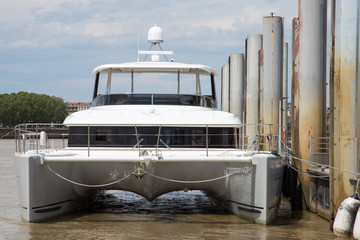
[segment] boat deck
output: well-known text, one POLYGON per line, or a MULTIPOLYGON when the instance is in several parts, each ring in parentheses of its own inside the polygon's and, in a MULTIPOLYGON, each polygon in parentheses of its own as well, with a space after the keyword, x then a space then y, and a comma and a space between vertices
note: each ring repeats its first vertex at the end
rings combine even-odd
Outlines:
POLYGON ((269 154, 270 152, 249 151, 245 151, 233 149, 213 149, 209 150, 199 149, 154 149, 145 149, 121 148, 90 148, 92 149, 84 148, 66 148, 58 150, 52 150, 50 149, 37 151, 32 149, 25 154, 31 155, 34 154, 42 154, 45 161, 53 162, 62 161, 60 162, 73 161, 104 161, 109 162, 130 161, 141 162, 146 160, 153 161, 205 161, 203 162, 212 161, 239 161, 250 162, 253 155, 262 153, 269 154))

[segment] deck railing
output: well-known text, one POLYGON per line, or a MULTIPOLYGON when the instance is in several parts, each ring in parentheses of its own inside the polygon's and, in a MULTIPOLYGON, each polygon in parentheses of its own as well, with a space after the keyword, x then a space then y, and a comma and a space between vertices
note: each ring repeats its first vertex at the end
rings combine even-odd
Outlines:
POLYGON ((155 133, 145 134, 138 131, 144 126, 139 125, 127 126, 134 128, 134 133, 117 134, 103 133, 99 135, 91 131, 92 126, 87 126, 85 132, 80 134, 74 134, 83 140, 80 145, 69 144, 68 138, 69 136, 69 128, 62 124, 21 124, 15 127, 16 145, 16 152, 20 153, 24 153, 30 150, 38 152, 47 149, 61 149, 69 146, 86 148, 89 156, 92 150, 101 147, 122 147, 131 148, 138 151, 140 156, 146 149, 154 149, 157 155, 159 150, 170 149, 190 148, 205 151, 207 156, 212 149, 234 149, 256 151, 271 151, 275 150, 280 154, 282 151, 281 142, 285 142, 286 137, 284 132, 275 131, 280 129, 278 125, 266 124, 242 124, 237 126, 231 125, 228 126, 224 125, 220 126, 233 129, 232 133, 220 134, 208 132, 214 127, 207 125, 196 125, 196 127, 205 128, 205 131, 195 134, 181 134, 177 133, 175 137, 182 138, 190 137, 192 141, 197 136, 200 140, 195 143, 173 145, 166 141, 171 138, 171 134, 162 132, 162 128, 172 126, 154 126, 159 129, 155 133), (131 137, 133 141, 120 145, 108 143, 107 138, 121 138, 124 137, 131 137), (219 145, 221 138, 226 139, 232 139, 226 145, 219 145), (103 141, 103 144, 93 142, 98 138, 99 142, 103 141), (149 137, 154 140, 148 141, 149 137))
POLYGON ((320 164, 329 165, 329 160, 330 148, 329 137, 311 137, 309 147, 310 145, 310 162, 312 162, 320 164))
POLYGON ((53 124, 55 123, 47 124, 41 124, 19 124, 15 128, 16 152, 23 153, 30 150, 36 150, 37 152, 44 149, 59 149, 67 147, 68 127, 62 124, 53 124))
POLYGON ((129 104, 134 105, 138 104, 153 105, 177 105, 198 106, 216 108, 217 104, 216 100, 209 96, 203 95, 181 94, 132 94, 118 94, 100 95, 94 99, 92 103, 92 107, 107 105, 125 105, 129 104))

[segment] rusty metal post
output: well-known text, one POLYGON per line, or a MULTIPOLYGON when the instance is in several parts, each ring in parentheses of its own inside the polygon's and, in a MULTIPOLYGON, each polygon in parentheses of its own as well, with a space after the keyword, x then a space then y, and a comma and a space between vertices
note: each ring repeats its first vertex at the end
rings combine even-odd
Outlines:
MULTIPOLYGON (((359 171, 358 148, 357 142, 359 127, 358 116, 359 106, 358 102, 359 60, 359 0, 334 0, 333 21, 332 42, 333 46, 332 53, 333 65, 331 79, 332 106, 333 112, 332 120, 334 129, 332 146, 333 150, 331 153, 331 166, 350 171, 359 171)), ((332 184, 331 189, 333 195, 334 209, 338 208, 342 200, 353 194, 354 188, 350 185, 349 180, 355 177, 354 174, 350 174, 335 170, 331 175, 332 184)))
POLYGON ((259 141, 256 137, 258 132, 259 114, 259 109, 258 111, 259 103, 259 86, 260 74, 259 70, 260 66, 260 60, 259 51, 262 49, 263 37, 261 34, 252 34, 247 37, 247 45, 246 54, 247 58, 246 60, 247 64, 246 65, 247 69, 246 74, 247 75, 246 80, 246 117, 245 123, 247 124, 246 129, 246 133, 248 137, 248 144, 252 145, 253 141, 259 141))
POLYGON ((298 144, 299 134, 299 100, 298 102, 299 94, 299 86, 298 79, 299 61, 298 57, 299 49, 299 34, 300 26, 298 18, 293 18, 292 40, 292 73, 291 96, 291 147, 292 153, 296 156, 298 156, 299 148, 299 142, 298 144))
MULTIPOLYGON (((300 22, 298 17, 293 18, 292 25, 292 71, 291 94, 291 151, 294 156, 299 156, 299 75, 298 77, 299 69, 299 40, 300 26, 300 22)), ((295 194, 291 199, 291 205, 293 211, 298 210, 302 210, 303 208, 301 189, 300 183, 298 183, 292 188, 296 188, 295 194)), ((291 162, 299 169, 300 162, 296 161, 291 162)))
MULTIPOLYGON (((300 33, 299 42, 300 46, 298 55, 300 63, 298 77, 299 97, 298 95, 299 105, 299 152, 298 157, 308 160, 310 155, 309 149, 310 137, 322 137, 326 135, 326 44, 327 8, 327 0, 299 0, 300 33)), ((309 206, 310 202, 310 178, 305 175, 301 175, 301 180, 305 203, 309 206)), ((303 162, 299 169, 304 172, 309 168, 308 164, 303 162)))
POLYGON ((263 95, 264 99, 263 103, 264 105, 261 111, 263 111, 264 124, 272 124, 274 125, 270 131, 275 134, 278 132, 278 125, 280 124, 279 113, 279 102, 281 99, 281 93, 283 65, 283 36, 284 32, 283 27, 283 18, 276 16, 272 16, 268 17, 263 17, 263 38, 264 60, 264 64, 263 95))
POLYGON ((263 112, 262 110, 264 107, 264 83, 263 85, 264 77, 264 51, 262 48, 259 52, 259 60, 260 58, 259 67, 259 100, 258 111, 259 119, 258 136, 259 140, 258 147, 259 145, 259 150, 263 150, 264 149, 263 144, 265 143, 265 139, 263 135, 265 131, 264 120, 263 112))
POLYGON ((284 138, 285 141, 285 130, 287 129, 287 117, 288 89, 288 43, 286 42, 284 42, 283 47, 283 69, 282 78, 283 82, 282 82, 281 109, 281 124, 282 128, 281 131, 284 132, 282 135, 284 138))
POLYGON ((224 111, 229 112, 229 95, 230 91, 229 86, 230 83, 229 78, 229 64, 224 64, 221 70, 222 71, 221 78, 221 110, 224 111))
MULTIPOLYGON (((334 112, 335 106, 334 97, 335 99, 334 90, 334 67, 335 63, 334 60, 335 38, 335 0, 331 0, 331 31, 330 36, 331 34, 330 65, 329 79, 330 91, 330 96, 329 100, 330 104, 330 135, 329 142, 330 146, 329 159, 329 163, 330 167, 335 167, 334 163, 335 161, 334 157, 335 155, 334 146, 335 138, 334 140, 335 135, 334 112)), ((334 196, 334 176, 335 176, 333 168, 329 168, 329 190, 330 212, 330 227, 332 230, 333 223, 334 218, 335 220, 335 215, 336 211, 334 203, 335 203, 334 196)))
POLYGON ((231 55, 229 59, 230 77, 230 99, 229 101, 230 105, 230 109, 229 107, 230 112, 238 116, 241 120, 243 119, 244 103, 244 97, 243 99, 244 91, 244 54, 236 53, 231 54, 231 55))

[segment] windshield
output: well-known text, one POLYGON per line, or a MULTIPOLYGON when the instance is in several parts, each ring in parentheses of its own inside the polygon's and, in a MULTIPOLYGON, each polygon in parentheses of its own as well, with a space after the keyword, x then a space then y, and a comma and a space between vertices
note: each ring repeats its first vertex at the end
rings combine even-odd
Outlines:
POLYGON ((212 95, 211 82, 210 75, 198 75, 199 81, 197 81, 196 74, 159 73, 123 73, 117 74, 111 74, 101 74, 99 77, 98 91, 96 92, 99 94, 131 93, 159 93, 172 94, 177 93, 185 94, 212 95))

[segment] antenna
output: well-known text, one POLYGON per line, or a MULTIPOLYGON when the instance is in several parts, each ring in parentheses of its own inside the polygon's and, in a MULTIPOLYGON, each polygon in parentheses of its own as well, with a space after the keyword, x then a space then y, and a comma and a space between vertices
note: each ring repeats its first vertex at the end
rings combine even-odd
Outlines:
POLYGON ((159 55, 163 55, 165 57, 166 61, 169 61, 166 56, 167 55, 173 55, 173 52, 171 51, 163 51, 163 50, 160 44, 163 42, 163 33, 162 29, 155 24, 155 26, 151 27, 148 32, 148 42, 151 44, 149 50, 147 51, 138 51, 138 54, 146 54, 144 61, 145 61, 148 55, 151 54, 152 54, 152 61, 159 61, 159 55), (152 47, 156 45, 158 45, 161 51, 151 51, 152 47))
POLYGON ((139 51, 140 53, 139 48, 139 30, 138 32, 138 53, 137 62, 139 62, 139 55, 140 57, 139 51))

